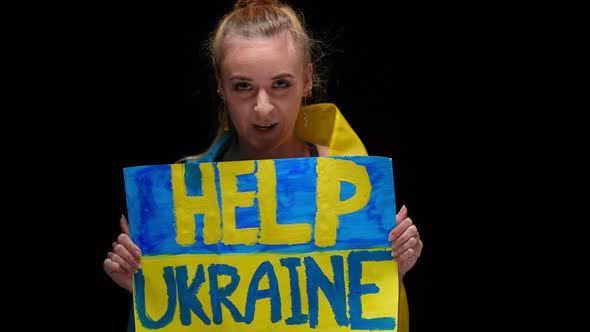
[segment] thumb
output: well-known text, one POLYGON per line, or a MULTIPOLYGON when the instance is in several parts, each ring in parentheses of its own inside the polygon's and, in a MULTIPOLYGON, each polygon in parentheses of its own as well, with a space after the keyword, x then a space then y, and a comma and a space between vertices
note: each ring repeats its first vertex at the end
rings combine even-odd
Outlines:
POLYGON ((396 216, 396 225, 399 225, 402 221, 406 219, 408 214, 407 211, 407 209, 405 205, 403 205, 400 209, 396 216))
POLYGON ((128 222, 125 216, 122 213, 120 220, 120 225, 122 232, 128 235, 130 235, 129 227, 128 222))

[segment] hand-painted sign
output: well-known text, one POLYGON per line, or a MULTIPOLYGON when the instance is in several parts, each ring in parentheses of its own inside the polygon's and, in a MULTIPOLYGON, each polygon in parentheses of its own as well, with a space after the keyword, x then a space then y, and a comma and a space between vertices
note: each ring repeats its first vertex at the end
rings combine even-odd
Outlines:
POLYGON ((141 268, 134 276, 134 303, 136 331, 234 331, 242 327, 248 331, 371 330, 396 331, 399 286, 396 262, 392 260, 387 236, 395 224, 395 203, 391 159, 383 157, 321 157, 208 163, 192 163, 130 167, 123 170, 132 240, 143 250, 141 268))

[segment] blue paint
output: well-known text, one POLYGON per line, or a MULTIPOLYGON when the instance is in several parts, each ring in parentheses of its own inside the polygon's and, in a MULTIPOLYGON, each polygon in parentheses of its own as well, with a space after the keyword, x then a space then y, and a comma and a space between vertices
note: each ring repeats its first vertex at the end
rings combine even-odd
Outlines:
POLYGON ((137 316, 140 321, 142 326, 151 329, 157 329, 162 328, 168 325, 172 322, 176 308, 176 281, 174 275, 173 269, 170 265, 163 268, 163 277, 165 281, 167 290, 167 310, 161 318, 157 320, 152 319, 147 313, 145 302, 145 282, 142 270, 140 269, 135 275, 135 299, 137 316))
POLYGON ((195 221, 195 227, 196 231, 195 240, 199 243, 203 243, 204 239, 203 237, 204 223, 204 214, 196 214, 194 215, 195 221))
POLYGON ((319 306, 319 290, 321 289, 330 304, 335 316, 336 323, 342 327, 348 325, 348 319, 346 309, 346 293, 344 281, 344 277, 343 256, 330 256, 331 260, 334 278, 333 284, 323 272, 313 258, 308 256, 304 258, 304 263, 306 271, 306 276, 309 311, 309 322, 311 328, 316 328, 318 324, 319 306))
POLYGON ((254 170, 252 173, 246 174, 241 174, 237 176, 236 175, 237 183, 237 188, 238 192, 248 192, 252 191, 254 192, 258 191, 258 187, 257 183, 256 174, 258 167, 257 163, 255 163, 254 166, 254 170))
POLYGON ((199 264, 194 277, 190 285, 188 283, 188 274, 186 265, 176 267, 176 276, 178 291, 178 296, 181 325, 187 326, 191 325, 191 313, 195 313, 200 320, 206 325, 210 325, 211 321, 203 310, 203 306, 197 296, 199 289, 205 281, 205 277, 203 265, 199 264))
POLYGON ((268 298, 270 299, 271 311, 271 322, 275 323, 281 320, 281 304, 278 280, 272 264, 268 261, 264 261, 259 265, 252 278, 248 289, 245 312, 245 321, 248 325, 254 320, 256 302, 261 299, 268 298), (266 276, 268 279, 270 288, 261 290, 259 288, 260 280, 266 276))
POLYGON ((356 187, 352 183, 345 181, 341 181, 340 200, 344 201, 353 197, 356 192, 356 187))
MULTIPOLYGON (((340 216, 336 245, 331 247, 316 247, 312 239, 311 243, 292 245, 239 245, 227 246, 222 243, 211 245, 205 245, 202 240, 202 215, 196 215, 195 220, 197 224, 197 244, 188 246, 181 246, 176 243, 174 210, 172 198, 170 165, 138 166, 124 169, 125 184, 132 240, 139 245, 144 255, 175 254, 202 254, 271 252, 286 253, 300 253, 333 250, 348 250, 358 248, 377 248, 390 246, 387 235, 395 225, 395 200, 391 159, 383 157, 347 157, 331 157, 331 158, 349 160, 366 167, 372 186, 371 197, 366 207, 358 211, 340 216)), ((317 158, 274 159, 277 182, 277 224, 308 223, 314 225, 317 208, 315 202, 317 175, 315 168, 317 158)), ((236 208, 237 228, 259 227, 258 202, 255 198, 254 206, 236 208)), ((185 166, 185 178, 189 195, 202 195, 202 186, 197 162, 188 162, 185 166)), ((239 191, 256 191, 255 173, 238 176, 239 191)), ((354 194, 355 188, 350 183, 342 182, 340 197, 345 200, 354 194)), ((218 197, 220 199, 219 182, 219 172, 214 162, 215 178, 218 197)))
POLYGON ((184 178, 187 189, 188 196, 203 196, 202 183, 201 179, 202 177, 202 173, 200 169, 199 164, 193 164, 195 163, 190 164, 186 163, 185 166, 185 171, 184 178))
POLYGON ((361 296, 367 294, 374 294, 378 293, 380 289, 374 284, 361 284, 362 272, 362 262, 369 262, 387 261, 391 259, 389 251, 354 251, 349 254, 348 258, 349 280, 349 295, 350 321, 351 329, 356 330, 393 330, 396 325, 394 317, 383 317, 367 319, 362 317, 362 309, 361 296))
POLYGON ((253 228, 260 228, 260 222, 258 206, 257 199, 254 199, 254 205, 249 207, 236 207, 235 210, 236 229, 253 228))
POLYGON ((171 187, 171 173, 169 165, 158 165, 154 166, 142 166, 130 169, 125 169, 125 181, 130 229, 134 241, 142 250, 142 254, 173 252, 178 246, 175 239, 174 208, 171 187))
MULTIPOLYGON (((260 228, 260 222, 257 199, 254 197, 254 205, 247 207, 236 207, 235 211, 236 225, 236 229, 251 228, 260 228)), ((236 177, 237 181, 237 192, 258 192, 258 187, 256 175, 258 168, 257 164, 255 162, 254 172, 249 174, 241 174, 236 177)), ((218 182, 218 177, 216 179, 218 182)))
POLYGON ((307 223, 313 226, 316 213, 316 207, 315 203, 317 182, 317 173, 315 167, 315 160, 312 164, 304 158, 296 158, 291 160, 289 167, 281 167, 282 163, 275 163, 275 168, 277 181, 276 185, 277 197, 277 224, 300 224, 307 223), (304 205, 300 202, 306 202, 304 205))
POLYGON ((223 323, 221 305, 223 304, 230 312, 234 321, 237 322, 243 322, 244 318, 236 307, 227 297, 231 296, 238 286, 240 279, 237 268, 226 264, 213 264, 208 267, 208 271, 210 286, 210 290, 211 306, 213 314, 213 321, 217 326, 223 323), (225 287, 219 288, 218 281, 218 276, 222 275, 230 277, 230 282, 225 287))
POLYGON ((301 293, 299 285, 299 278, 297 270, 297 267, 301 266, 301 262, 300 258, 294 257, 289 258, 281 258, 280 261, 281 265, 287 268, 289 272, 290 287, 291 307, 291 317, 287 318, 284 322, 288 325, 295 325, 307 323, 309 315, 302 313, 301 304, 301 293))

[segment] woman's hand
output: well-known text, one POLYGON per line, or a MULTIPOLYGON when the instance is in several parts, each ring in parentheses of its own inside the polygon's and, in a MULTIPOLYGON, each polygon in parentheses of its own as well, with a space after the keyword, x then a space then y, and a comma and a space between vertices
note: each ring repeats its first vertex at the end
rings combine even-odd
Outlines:
POLYGON ((111 279, 121 287, 126 289, 130 292, 132 292, 132 281, 133 275, 140 267, 141 252, 138 246, 134 244, 129 235, 129 227, 126 218, 122 214, 120 222, 122 233, 118 236, 117 241, 112 243, 112 251, 107 254, 107 258, 104 260, 103 265, 104 270, 111 279))
POLYGON ((404 204, 396 216, 396 225, 389 235, 392 250, 391 255, 398 263, 399 277, 401 281, 404 276, 416 263, 422 252, 423 244, 420 238, 417 228, 409 217, 407 217, 407 209, 404 204))

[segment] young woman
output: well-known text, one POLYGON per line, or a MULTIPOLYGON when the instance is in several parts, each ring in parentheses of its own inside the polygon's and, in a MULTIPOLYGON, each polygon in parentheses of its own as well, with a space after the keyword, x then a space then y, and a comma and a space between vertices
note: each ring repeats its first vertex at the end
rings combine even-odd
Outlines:
MULTIPOLYGON (((259 1, 239 0, 231 11, 221 19, 209 42, 210 55, 217 83, 217 89, 221 102, 218 134, 207 151, 197 156, 189 156, 183 160, 224 161, 348 155, 367 155, 366 151, 361 141, 346 121, 336 106, 328 103, 305 105, 318 81, 314 74, 313 55, 314 45, 297 13, 288 5, 272 0, 259 1)), ((132 277, 139 267, 141 255, 140 248, 131 241, 127 220, 123 216, 120 221, 122 232, 104 262, 104 270, 118 285, 132 292, 132 277)), ((398 264, 400 281, 415 264, 421 253, 423 245, 416 227, 408 217, 406 207, 398 211, 396 227, 389 234, 392 250, 392 255, 398 264)), ((409 330, 407 301, 402 281, 401 284, 398 324, 398 331, 403 332, 409 330)), ((128 330, 134 330, 132 315, 128 330)))

